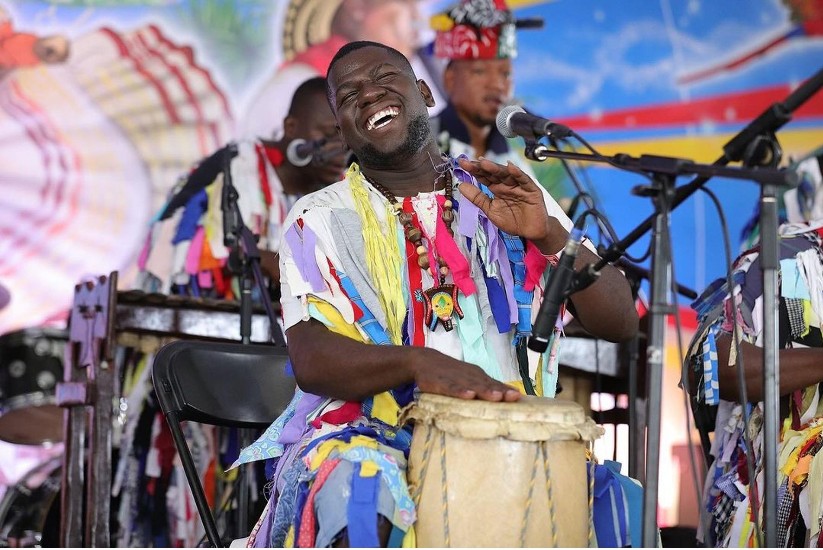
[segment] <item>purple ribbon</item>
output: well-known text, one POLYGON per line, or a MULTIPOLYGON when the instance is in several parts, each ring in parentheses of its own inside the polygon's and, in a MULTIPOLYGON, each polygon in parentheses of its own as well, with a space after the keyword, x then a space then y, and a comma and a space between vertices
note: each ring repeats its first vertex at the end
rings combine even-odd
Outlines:
MULTIPOLYGON (((498 229, 475 204, 468 200, 461 194, 458 201, 460 214, 458 228, 459 233, 464 237, 475 238, 479 224, 487 237, 490 264, 497 263, 508 305, 510 323, 517 323, 519 318, 518 307, 514 294, 514 279, 505 244, 499 236, 498 229)), ((460 167, 454 167, 454 175, 462 183, 479 187, 474 177, 460 167)))
POLYGON ((309 227, 304 225, 302 229, 298 227, 294 222, 286 232, 284 237, 292 252, 294 262, 303 279, 310 284, 313 292, 321 292, 326 290, 325 282, 316 261, 315 252, 317 237, 309 227))

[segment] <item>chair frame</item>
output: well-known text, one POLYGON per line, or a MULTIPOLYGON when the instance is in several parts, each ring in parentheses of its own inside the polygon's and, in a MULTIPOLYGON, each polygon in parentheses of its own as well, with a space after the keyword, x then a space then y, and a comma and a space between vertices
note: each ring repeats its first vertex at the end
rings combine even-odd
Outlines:
POLYGON ((287 373, 288 351, 282 346, 191 340, 178 340, 164 346, 157 353, 152 368, 153 383, 160 407, 167 421, 189 485, 209 541, 215 547, 223 546, 214 516, 209 507, 205 492, 180 424, 183 421, 193 421, 210 425, 263 430, 285 410, 293 395, 296 383, 292 375, 287 373))

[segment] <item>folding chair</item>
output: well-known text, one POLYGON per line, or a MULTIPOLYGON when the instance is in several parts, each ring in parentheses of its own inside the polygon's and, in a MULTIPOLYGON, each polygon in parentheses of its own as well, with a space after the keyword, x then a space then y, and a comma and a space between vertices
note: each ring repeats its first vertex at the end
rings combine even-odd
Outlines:
POLYGON ((264 429, 284 410, 292 398, 296 384, 294 378, 286 373, 287 351, 285 347, 250 344, 179 340, 163 346, 157 353, 152 370, 154 388, 170 429, 209 541, 215 547, 222 546, 213 513, 209 506, 189 448, 179 422, 188 420, 217 426, 264 429))

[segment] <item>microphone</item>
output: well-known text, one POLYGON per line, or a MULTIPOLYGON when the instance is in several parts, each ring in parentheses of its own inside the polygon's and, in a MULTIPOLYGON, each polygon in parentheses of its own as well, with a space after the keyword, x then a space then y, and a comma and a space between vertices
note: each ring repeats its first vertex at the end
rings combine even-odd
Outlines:
POLYGON ((551 275, 541 304, 532 329, 532 334, 529 338, 528 348, 534 351, 542 353, 546 350, 557 320, 561 306, 565 301, 574 273, 573 266, 583 239, 584 233, 582 229, 586 216, 582 214, 573 227, 558 263, 551 275))
POLYGON ((312 140, 308 140, 298 138, 291 141, 287 147, 286 156, 289 162, 294 165, 300 167, 308 165, 312 160, 315 155, 326 142, 326 139, 312 140))
POLYGON ((572 130, 565 126, 528 113, 521 107, 517 105, 507 105, 500 110, 496 118, 496 125, 499 132, 504 136, 508 138, 522 137, 528 140, 538 139, 547 136, 562 139, 572 135, 572 130))

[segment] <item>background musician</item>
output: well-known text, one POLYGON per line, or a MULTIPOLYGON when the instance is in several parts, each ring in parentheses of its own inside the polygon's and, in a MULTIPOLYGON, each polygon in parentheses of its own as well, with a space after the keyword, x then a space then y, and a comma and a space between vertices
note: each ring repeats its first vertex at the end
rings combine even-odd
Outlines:
POLYGON ((165 293, 233 299, 237 296, 227 264, 231 251, 225 246, 222 222, 221 195, 228 161, 232 183, 239 193, 238 203, 244 223, 260 238, 261 267, 273 283, 279 280, 276 254, 281 244, 283 219, 297 199, 338 179, 344 171, 347 158, 335 129, 334 119, 325 96, 325 79, 316 76, 305 81, 296 90, 283 123, 284 132, 281 139, 274 141, 266 139, 245 140, 225 146, 205 159, 187 175, 160 215, 161 224, 154 224, 148 246, 157 243, 139 264, 143 275, 139 285, 145 290, 158 290, 165 293), (173 253, 164 245, 171 241, 173 253))

